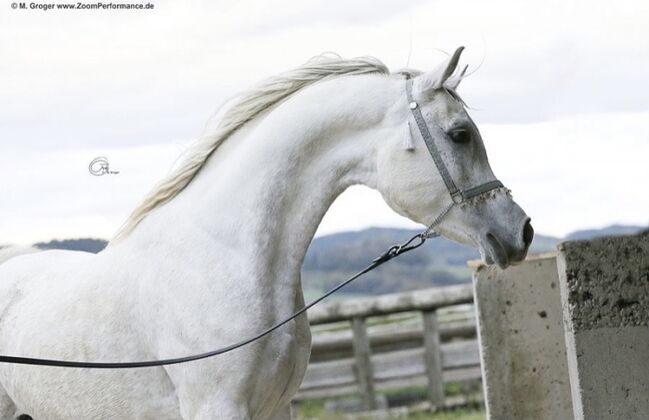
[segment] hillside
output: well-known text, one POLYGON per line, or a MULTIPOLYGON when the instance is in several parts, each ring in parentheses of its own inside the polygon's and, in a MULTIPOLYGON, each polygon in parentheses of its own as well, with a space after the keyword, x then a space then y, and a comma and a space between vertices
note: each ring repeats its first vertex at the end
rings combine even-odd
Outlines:
MULTIPOLYGON (((378 294, 463 283, 470 281, 470 272, 466 265, 466 261, 479 258, 477 251, 442 238, 426 242, 418 251, 406 254, 370 273, 345 288, 342 294, 378 294)), ((337 284, 349 276, 365 267, 377 256, 393 245, 404 241, 420 231, 394 228, 370 228, 365 230, 345 232, 319 237, 313 241, 307 253, 303 267, 303 283, 307 299, 337 284)), ((646 227, 613 225, 602 229, 592 229, 573 232, 563 239, 539 234, 535 236, 530 252, 535 253, 553 251, 558 243, 564 240, 585 239, 602 236, 636 233, 646 227)), ((105 247, 106 241, 100 239, 82 238, 76 239, 57 240, 33 245, 42 249, 66 249, 98 252, 105 247)))
MULTIPOLYGON (((418 251, 407 254, 372 272, 345 288, 344 293, 375 294, 412 290, 425 287, 440 286, 470 282, 470 271, 465 263, 469 260, 480 258, 478 252, 469 247, 457 244, 443 238, 426 242, 418 251)), ((316 238, 307 253, 303 267, 303 282, 305 290, 314 295, 333 286, 346 277, 363 268, 376 256, 394 244, 402 242, 418 232, 414 230, 387 228, 372 228, 355 232, 345 232, 316 238)), ((556 246, 560 241, 583 239, 612 235, 633 234, 647 227, 613 225, 605 228, 576 231, 562 238, 536 234, 529 253, 538 253, 556 250, 556 246)))

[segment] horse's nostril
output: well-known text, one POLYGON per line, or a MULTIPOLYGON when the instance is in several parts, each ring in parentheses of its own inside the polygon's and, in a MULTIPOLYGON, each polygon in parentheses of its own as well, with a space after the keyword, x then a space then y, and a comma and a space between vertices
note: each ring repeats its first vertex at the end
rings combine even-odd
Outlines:
POLYGON ((528 219, 525 224, 523 230, 523 242, 525 246, 526 250, 529 247, 533 239, 534 235, 534 230, 531 224, 531 219, 528 218, 528 219))

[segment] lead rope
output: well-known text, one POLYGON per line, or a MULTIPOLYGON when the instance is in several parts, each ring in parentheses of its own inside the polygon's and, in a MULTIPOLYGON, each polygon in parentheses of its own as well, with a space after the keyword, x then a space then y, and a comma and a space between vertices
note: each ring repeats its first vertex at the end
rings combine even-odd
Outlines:
POLYGON ((260 339, 303 314, 309 309, 358 278, 396 257, 419 247, 431 236, 426 236, 426 232, 417 234, 402 244, 393 246, 374 260, 365 268, 331 289, 323 295, 285 319, 256 335, 233 344, 212 351, 184 357, 136 362, 84 362, 37 358, 0 355, 0 363, 7 363, 29 365, 75 368, 110 369, 118 369, 152 367, 177 364, 199 360, 230 352, 260 339))

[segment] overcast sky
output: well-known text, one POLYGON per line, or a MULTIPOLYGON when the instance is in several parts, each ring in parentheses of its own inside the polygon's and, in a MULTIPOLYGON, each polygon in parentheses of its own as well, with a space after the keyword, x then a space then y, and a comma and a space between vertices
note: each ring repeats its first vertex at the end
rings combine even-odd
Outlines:
MULTIPOLYGON (((132 208, 173 163, 185 146, 205 132, 210 118, 228 96, 265 77, 300 64, 320 52, 333 51, 345 56, 375 55, 393 69, 407 66, 429 70, 458 45, 466 45, 463 61, 476 71, 459 89, 481 130, 495 174, 514 191, 514 197, 532 217, 537 232, 561 236, 573 230, 617 223, 646 225, 649 221, 649 196, 646 192, 649 149, 649 2, 491 1, 487 2, 441 1, 208 1, 194 2, 152 0, 154 11, 102 11, 12 10, 8 1, 0 9, 0 243, 28 243, 48 239, 87 236, 110 237, 132 208), (119 175, 93 177, 86 167, 95 156, 106 156, 119 175)), ((357 186, 341 196, 324 219, 318 234, 372 226, 414 226, 392 212, 375 192, 357 186)))

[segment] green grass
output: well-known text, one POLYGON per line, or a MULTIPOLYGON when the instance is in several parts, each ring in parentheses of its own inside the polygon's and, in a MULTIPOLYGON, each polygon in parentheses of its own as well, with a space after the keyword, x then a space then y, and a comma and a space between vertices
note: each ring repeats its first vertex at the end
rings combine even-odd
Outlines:
POLYGON ((416 413, 407 417, 408 420, 422 420, 426 419, 433 420, 485 420, 485 413, 483 409, 472 409, 465 408, 461 409, 451 410, 432 414, 430 413, 416 413))
MULTIPOLYGON (((466 395, 468 390, 475 392, 480 390, 480 381, 476 380, 469 381, 455 381, 444 383, 444 395, 447 397, 461 395, 466 395)), ((381 393, 389 398, 392 397, 397 397, 406 394, 417 396, 421 400, 425 400, 427 397, 427 393, 428 387, 424 385, 415 385, 417 386, 412 386, 382 391, 381 393)))
MULTIPOLYGON (((411 414, 380 418, 390 420, 402 419, 409 420, 485 420, 485 413, 482 404, 474 400, 466 406, 444 410, 434 413, 413 409, 411 414)), ((330 412, 325 409, 326 399, 304 400, 297 405, 295 415, 296 420, 345 420, 357 417, 364 420, 371 418, 364 416, 354 416, 350 414, 339 412, 330 412)), ((414 397, 413 403, 417 406, 417 402, 425 401, 427 390, 426 386, 413 386, 409 387, 380 392, 390 400, 406 396, 414 397)), ((450 382, 445 385, 445 395, 449 397, 473 394, 480 389, 480 381, 467 381, 463 382, 450 382)), ((342 399, 354 398, 353 395, 339 397, 342 399)))
MULTIPOLYGON (((461 408, 441 411, 436 413, 422 412, 412 413, 406 416, 386 417, 380 417, 386 420, 447 420, 486 420, 484 409, 480 407, 475 408, 461 408)), ((324 402, 319 400, 301 402, 294 418, 301 420, 346 420, 351 417, 347 414, 327 412, 324 408, 324 402)))

